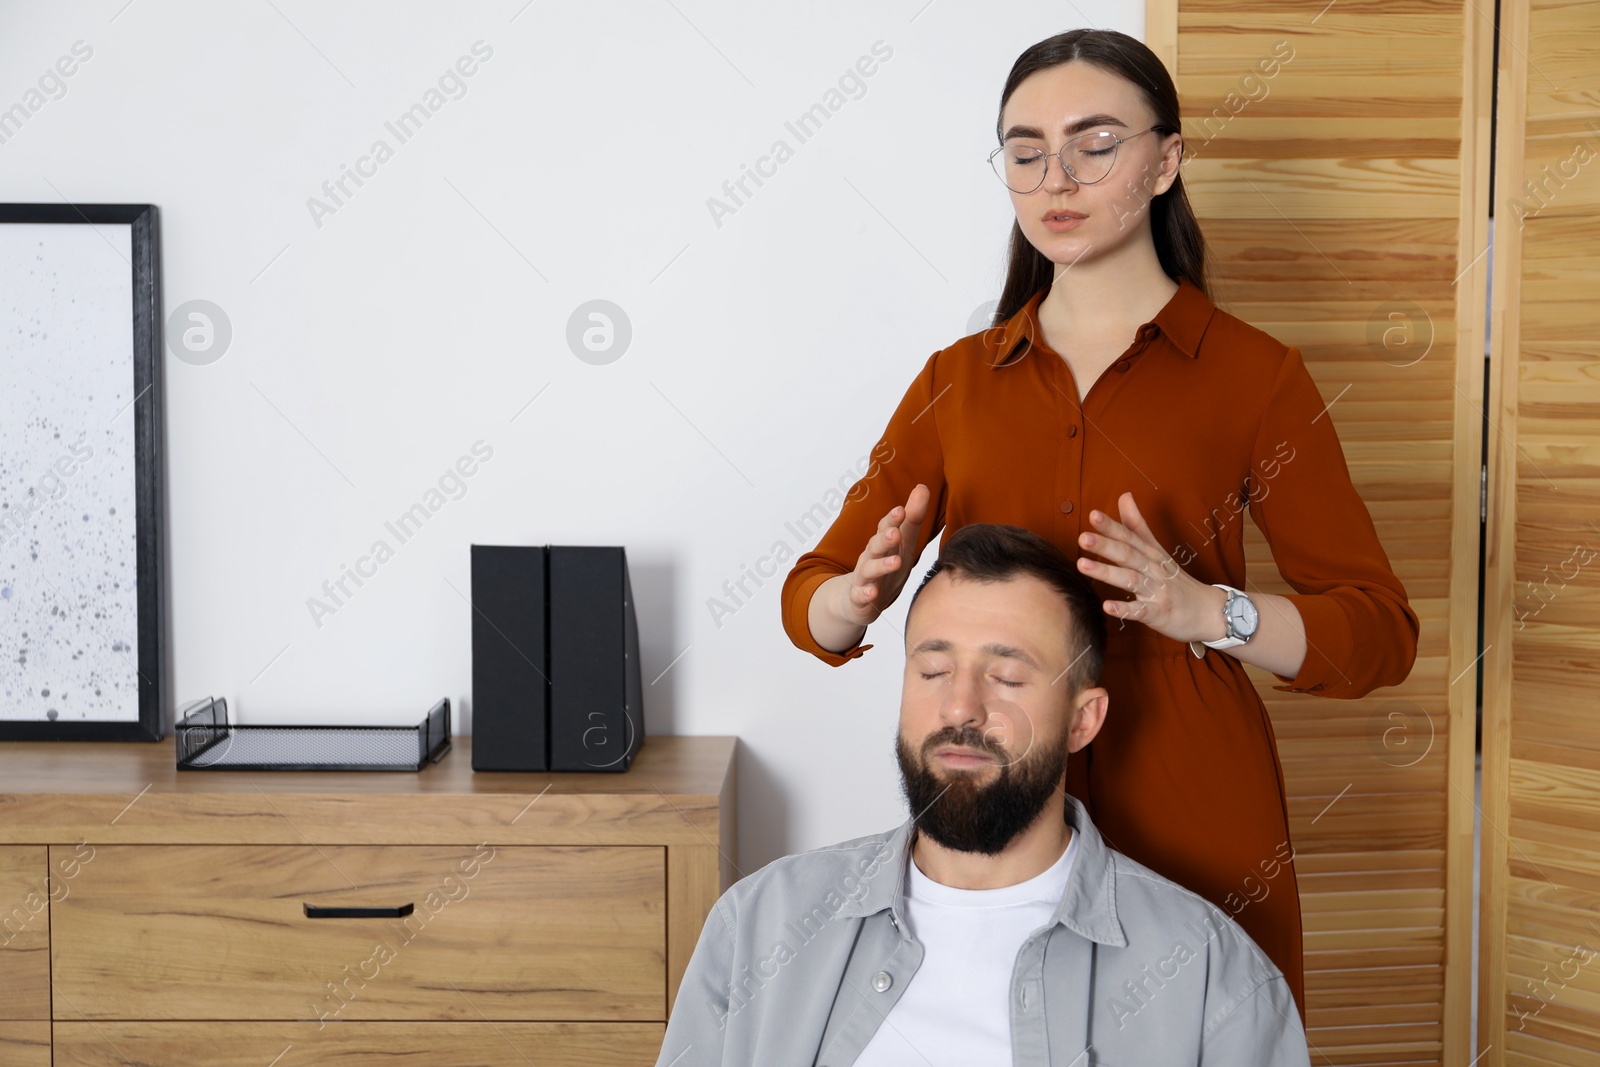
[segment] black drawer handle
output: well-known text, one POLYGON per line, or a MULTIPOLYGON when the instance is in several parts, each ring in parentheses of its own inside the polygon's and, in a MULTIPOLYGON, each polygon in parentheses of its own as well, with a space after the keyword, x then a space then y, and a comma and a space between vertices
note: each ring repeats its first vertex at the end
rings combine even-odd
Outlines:
POLYGON ((394 907, 368 907, 318 906, 307 903, 303 904, 304 914, 309 918, 367 918, 404 917, 414 913, 414 903, 408 903, 394 907))

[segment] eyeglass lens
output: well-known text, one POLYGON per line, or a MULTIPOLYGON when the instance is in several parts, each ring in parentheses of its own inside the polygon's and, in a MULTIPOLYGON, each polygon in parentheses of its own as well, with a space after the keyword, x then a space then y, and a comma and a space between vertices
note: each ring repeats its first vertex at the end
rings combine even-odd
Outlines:
MULTIPOLYGON (((1103 131, 1077 138, 1063 146, 1060 154, 1064 165, 1076 181, 1088 184, 1101 180, 1110 172, 1119 140, 1115 134, 1103 131)), ((1031 192, 1043 184, 1050 155, 1035 146, 1007 145, 992 157, 991 162, 996 174, 1008 187, 1017 192, 1031 192)))

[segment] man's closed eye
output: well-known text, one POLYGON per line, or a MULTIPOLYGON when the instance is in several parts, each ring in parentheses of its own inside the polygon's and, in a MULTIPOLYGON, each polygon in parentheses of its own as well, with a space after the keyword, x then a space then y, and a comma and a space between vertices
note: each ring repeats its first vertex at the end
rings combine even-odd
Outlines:
MULTIPOLYGON (((1015 687, 1021 687, 1027 683, 1008 680, 1003 678, 995 677, 994 680, 1008 686, 1015 687)), ((923 679, 931 679, 942 675, 948 672, 918 672, 923 679)))

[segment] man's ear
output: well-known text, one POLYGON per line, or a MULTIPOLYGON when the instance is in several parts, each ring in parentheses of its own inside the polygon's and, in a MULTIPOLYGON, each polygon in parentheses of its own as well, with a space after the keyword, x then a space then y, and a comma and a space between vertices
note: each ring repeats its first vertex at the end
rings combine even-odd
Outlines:
POLYGON ((1069 714, 1069 727, 1068 752, 1077 752, 1090 743, 1102 727, 1108 706, 1109 695, 1106 689, 1099 687, 1082 689, 1073 699, 1073 706, 1069 714))

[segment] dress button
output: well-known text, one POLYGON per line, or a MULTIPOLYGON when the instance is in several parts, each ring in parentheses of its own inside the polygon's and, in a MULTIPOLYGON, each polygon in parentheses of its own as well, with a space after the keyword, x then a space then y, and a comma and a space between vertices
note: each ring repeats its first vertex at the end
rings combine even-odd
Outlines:
POLYGON ((1064 500, 1060 506, 1060 510, 1064 513, 1070 513, 1073 509, 1073 502, 1069 500, 1064 500))
POLYGON ((886 972, 880 971, 873 976, 871 981, 874 990, 880 993, 887 991, 892 984, 892 977, 886 972))
POLYGON ((1129 364, 1125 361, 1121 361, 1116 364, 1116 370, 1120 372, 1126 372, 1129 368, 1129 364))
POLYGON ((1076 437, 1078 432, 1076 425, 1069 425, 1067 432, 1067 436, 1070 438, 1076 437))

